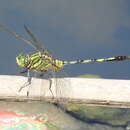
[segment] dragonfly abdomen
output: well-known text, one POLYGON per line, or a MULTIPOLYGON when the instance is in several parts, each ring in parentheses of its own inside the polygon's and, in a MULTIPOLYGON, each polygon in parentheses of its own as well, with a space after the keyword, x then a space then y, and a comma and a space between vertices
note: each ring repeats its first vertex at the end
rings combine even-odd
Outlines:
POLYGON ((93 59, 82 60, 68 61, 64 61, 64 64, 78 64, 87 63, 100 62, 114 61, 121 61, 126 60, 130 60, 130 56, 116 56, 114 57, 105 58, 93 59))

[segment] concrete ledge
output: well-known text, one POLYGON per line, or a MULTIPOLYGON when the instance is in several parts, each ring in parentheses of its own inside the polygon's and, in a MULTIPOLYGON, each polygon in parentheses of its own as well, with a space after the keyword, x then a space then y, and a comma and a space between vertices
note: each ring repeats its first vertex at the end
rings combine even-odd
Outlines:
POLYGON ((96 79, 76 78, 67 78, 51 79, 52 81, 51 89, 53 93, 53 96, 49 89, 50 84, 49 80, 34 78, 32 78, 32 81, 30 87, 29 86, 24 88, 19 92, 18 91, 22 85, 23 86, 27 81, 27 77, 18 76, 6 75, 1 75, 0 78, 0 99, 3 100, 16 100, 23 101, 28 100, 26 101, 33 100, 45 100, 51 102, 55 102, 60 101, 63 103, 77 103, 100 106, 101 105, 106 106, 121 107, 130 108, 130 80, 125 80, 105 79, 96 79), (27 96, 27 92, 29 89, 29 96, 27 96))

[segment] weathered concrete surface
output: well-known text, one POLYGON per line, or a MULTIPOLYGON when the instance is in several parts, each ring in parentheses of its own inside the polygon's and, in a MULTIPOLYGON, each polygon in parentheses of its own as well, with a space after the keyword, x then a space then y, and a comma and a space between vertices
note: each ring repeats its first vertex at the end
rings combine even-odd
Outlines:
POLYGON ((83 103, 91 105, 104 105, 111 106, 126 107, 130 107, 130 80, 125 80, 105 79, 96 79, 76 78, 63 78, 55 80, 53 78, 51 88, 53 95, 52 94, 49 89, 50 85, 50 81, 48 80, 40 79, 36 78, 32 78, 31 84, 24 88, 19 92, 18 91, 27 81, 27 77, 18 76, 6 75, 1 75, 0 78, 0 98, 3 99, 20 99, 20 100, 24 99, 37 100, 48 99, 51 101, 57 98, 62 98, 61 102, 66 103, 64 102, 78 103, 83 103), (27 91, 29 91, 29 96, 27 96, 27 91))

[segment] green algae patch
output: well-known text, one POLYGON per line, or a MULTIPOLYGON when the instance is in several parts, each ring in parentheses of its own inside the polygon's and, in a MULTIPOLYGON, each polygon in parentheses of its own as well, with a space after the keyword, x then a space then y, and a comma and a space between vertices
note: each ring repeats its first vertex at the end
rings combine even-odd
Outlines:
POLYGON ((113 126, 118 126, 125 125, 130 119, 130 109, 116 108, 100 107, 91 106, 75 104, 69 104, 66 106, 67 111, 73 115, 73 116, 80 117, 78 118, 87 122, 96 122, 105 124, 109 124, 113 126))

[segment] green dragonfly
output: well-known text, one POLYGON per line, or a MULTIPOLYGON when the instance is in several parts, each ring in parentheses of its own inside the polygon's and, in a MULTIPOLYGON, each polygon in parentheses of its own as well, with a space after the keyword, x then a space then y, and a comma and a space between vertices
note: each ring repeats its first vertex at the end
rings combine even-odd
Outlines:
MULTIPOLYGON (((24 26, 24 27, 26 31, 29 35, 31 38, 31 40, 28 40, 21 35, 10 29, 5 26, 0 24, 0 29, 2 29, 11 34, 17 38, 21 39, 22 40, 26 43, 33 47, 36 51, 35 53, 30 54, 20 53, 16 58, 16 63, 17 63, 19 67, 25 68, 25 72, 29 72, 30 69, 31 70, 35 72, 41 73, 44 74, 48 72, 49 71, 57 71, 63 69, 63 68, 65 65, 78 64, 100 62, 106 62, 110 61, 112 62, 117 61, 130 60, 130 56, 117 56, 105 58, 93 59, 89 59, 83 60, 81 59, 73 61, 67 61, 59 59, 53 57, 49 51, 44 47, 43 46, 29 28, 26 27, 28 26, 24 26)), ((21 91, 21 90, 23 87, 18 90, 21 91)), ((28 82, 30 82, 29 78, 28 79, 28 82)), ((51 90, 51 86, 50 89, 51 93, 52 92, 51 90)), ((28 78, 29 77, 29 74, 29 73, 28 74, 28 78)))

